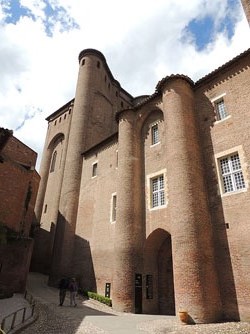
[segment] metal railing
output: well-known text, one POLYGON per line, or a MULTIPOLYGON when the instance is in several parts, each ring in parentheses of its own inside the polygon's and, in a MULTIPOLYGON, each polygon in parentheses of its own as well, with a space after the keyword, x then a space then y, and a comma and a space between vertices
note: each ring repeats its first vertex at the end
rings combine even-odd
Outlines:
POLYGON ((26 291, 24 297, 31 305, 31 309, 30 307, 25 307, 21 308, 14 312, 13 312, 5 317, 3 319, 1 323, 0 334, 7 334, 16 327, 20 325, 20 324, 24 324, 25 322, 33 317, 34 313, 35 305, 34 301, 33 296, 26 291))

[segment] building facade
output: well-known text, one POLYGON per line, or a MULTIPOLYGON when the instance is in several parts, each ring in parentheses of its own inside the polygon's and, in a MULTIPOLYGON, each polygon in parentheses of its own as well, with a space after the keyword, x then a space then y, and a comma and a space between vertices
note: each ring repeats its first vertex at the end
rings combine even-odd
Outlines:
POLYGON ((34 209, 40 178, 35 168, 37 153, 13 136, 11 131, 0 128, 0 296, 17 292, 24 292, 26 285, 26 280, 30 264, 33 246, 33 240, 30 236, 32 224, 34 220, 34 209))
POLYGON ((155 92, 149 96, 133 97, 120 86, 113 76, 102 53, 92 49, 86 49, 79 54, 79 73, 75 98, 48 117, 48 128, 40 170, 41 180, 36 206, 36 217, 42 225, 36 240, 32 268, 49 274, 49 284, 55 284, 62 275, 74 275, 79 280, 81 287, 111 297, 114 309, 128 312, 143 313, 175 314, 180 310, 187 310, 191 321, 198 323, 212 322, 223 319, 238 320, 249 320, 250 308, 249 290, 250 282, 250 256, 249 241, 250 192, 249 188, 250 156, 249 118, 250 114, 250 50, 246 51, 195 83, 185 75, 172 75, 164 78, 157 84, 155 92))

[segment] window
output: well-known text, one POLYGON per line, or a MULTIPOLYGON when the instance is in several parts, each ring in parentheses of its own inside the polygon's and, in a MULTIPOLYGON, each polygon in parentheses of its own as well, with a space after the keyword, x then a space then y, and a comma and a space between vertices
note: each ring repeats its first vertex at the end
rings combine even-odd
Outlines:
POLYGON ((44 213, 48 212, 47 211, 47 204, 45 204, 44 209, 44 213))
POLYGON ((112 195, 111 210, 111 222, 115 222, 116 220, 116 216, 117 202, 117 198, 116 194, 114 194, 112 195))
POLYGON ((226 109, 225 104, 223 99, 219 99, 221 100, 218 100, 214 102, 216 114, 217 116, 217 120, 221 120, 227 117, 228 115, 226 109))
POLYGON ((92 177, 98 176, 97 175, 97 162, 93 164, 92 167, 92 177))
POLYGON ((151 129, 152 139, 152 145, 157 144, 159 141, 159 133, 158 124, 154 125, 153 125, 151 129))
POLYGON ((240 161, 238 153, 234 153, 234 154, 224 157, 220 159, 220 166, 223 184, 224 193, 227 193, 236 191, 245 188, 245 184, 240 161))
POLYGON ((163 175, 159 175, 161 176, 156 177, 151 180, 151 200, 152 206, 153 208, 165 205, 165 200, 164 181, 164 177, 163 175))
POLYGON ((52 158, 50 170, 50 172, 54 172, 55 168, 57 153, 57 151, 54 151, 52 158))

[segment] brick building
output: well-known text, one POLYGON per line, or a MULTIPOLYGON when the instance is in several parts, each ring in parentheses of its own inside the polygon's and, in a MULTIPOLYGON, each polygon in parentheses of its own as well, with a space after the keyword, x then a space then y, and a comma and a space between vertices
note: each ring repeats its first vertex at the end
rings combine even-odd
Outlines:
POLYGON ((35 152, 13 136, 11 131, 0 128, 0 294, 24 291, 26 284, 26 279, 29 269, 33 245, 33 241, 30 237, 31 224, 34 219, 34 209, 40 178, 38 174, 35 170, 35 166, 37 157, 37 153, 35 152))
POLYGON ((41 181, 36 206, 36 215, 42 226, 36 244, 32 267, 49 274, 49 283, 54 285, 62 274, 75 275, 83 288, 109 295, 112 299, 114 308, 127 312, 146 313, 175 314, 181 309, 186 310, 193 321, 197 323, 216 321, 220 319, 250 320, 250 262, 249 235, 250 197, 249 186, 250 164, 249 110, 250 100, 250 50, 246 51, 195 83, 185 75, 172 75, 164 78, 157 84, 155 92, 149 96, 133 97, 120 86, 113 76, 102 53, 92 49, 86 49, 79 54, 79 72, 75 98, 48 117, 48 128, 41 165, 41 181))

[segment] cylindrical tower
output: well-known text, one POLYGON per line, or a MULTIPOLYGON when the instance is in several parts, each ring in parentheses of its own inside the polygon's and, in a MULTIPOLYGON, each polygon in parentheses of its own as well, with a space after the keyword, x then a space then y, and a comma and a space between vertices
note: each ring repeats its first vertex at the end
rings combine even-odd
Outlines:
POLYGON ((100 59, 98 51, 87 49, 80 53, 79 58, 79 71, 74 104, 71 122, 64 173, 59 206, 59 211, 55 239, 52 272, 51 270, 52 281, 62 274, 70 274, 71 270, 72 258, 74 247, 75 227, 76 223, 82 166, 82 153, 85 148, 88 117, 91 107, 91 103, 95 89, 98 84, 98 68, 100 64, 100 59))
POLYGON ((127 312, 134 312, 134 289, 135 263, 137 256, 137 245, 134 243, 135 239, 135 231, 134 226, 136 223, 134 213, 134 173, 136 156, 135 158, 134 131, 134 113, 132 110, 128 110, 121 113, 119 118, 119 140, 118 163, 118 178, 117 199, 117 216, 115 230, 115 254, 112 299, 113 305, 116 310, 127 312))
POLYGON ((47 183, 49 172, 49 168, 51 160, 52 150, 48 148, 49 141, 49 135, 47 131, 47 135, 46 138, 43 152, 42 157, 39 174, 40 174, 41 180, 40 182, 38 191, 37 196, 35 208, 35 215, 37 222, 40 222, 41 217, 42 213, 44 198, 46 190, 47 183))
POLYGON ((171 76, 161 83, 161 87, 166 126, 167 139, 167 169, 169 206, 171 221, 172 244, 174 276, 176 311, 183 309, 187 311, 194 322, 199 323, 213 322, 220 317, 220 299, 213 254, 212 231, 204 182, 200 148, 194 114, 194 97, 191 80, 183 76, 171 76))
POLYGON ((250 26, 250 1, 248 0, 241 0, 242 5, 245 12, 245 14, 249 24, 250 26))

